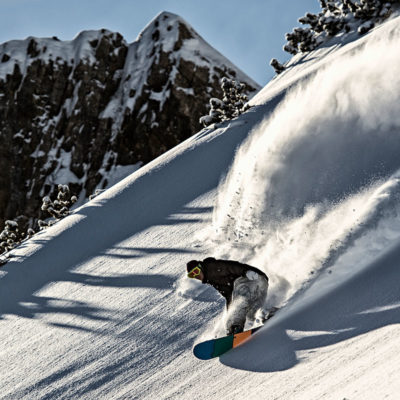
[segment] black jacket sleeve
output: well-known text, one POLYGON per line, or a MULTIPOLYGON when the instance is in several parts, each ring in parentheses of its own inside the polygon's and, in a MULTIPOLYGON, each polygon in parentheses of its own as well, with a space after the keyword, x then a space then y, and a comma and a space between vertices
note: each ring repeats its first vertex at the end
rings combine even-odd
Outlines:
POLYGON ((246 276, 246 273, 251 270, 268 279, 266 275, 261 271, 254 267, 234 261, 224 260, 217 260, 211 257, 206 259, 201 263, 204 275, 203 283, 210 284, 224 296, 227 302, 228 307, 232 299, 232 295, 234 284, 234 282, 237 278, 246 276))

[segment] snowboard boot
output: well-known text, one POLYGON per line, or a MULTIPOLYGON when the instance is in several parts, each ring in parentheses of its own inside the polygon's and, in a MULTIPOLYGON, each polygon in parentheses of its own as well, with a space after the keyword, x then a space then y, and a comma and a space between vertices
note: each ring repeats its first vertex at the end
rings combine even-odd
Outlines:
POLYGON ((228 329, 227 330, 227 335, 232 335, 243 332, 243 327, 239 325, 233 325, 228 329))

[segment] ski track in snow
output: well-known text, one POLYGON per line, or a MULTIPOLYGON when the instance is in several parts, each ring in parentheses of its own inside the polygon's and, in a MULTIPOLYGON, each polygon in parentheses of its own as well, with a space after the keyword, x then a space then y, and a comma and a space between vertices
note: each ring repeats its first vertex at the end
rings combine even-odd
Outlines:
POLYGON ((399 22, 397 18, 363 38, 364 48, 337 55, 327 47, 324 68, 314 69, 305 83, 300 77, 307 76, 307 67, 299 64, 299 82, 295 87, 296 66, 261 91, 262 102, 238 119, 213 129, 206 129, 112 187, 62 221, 17 248, 0 275, 1 399, 245 399, 395 399, 400 389, 398 356, 399 344, 400 301, 398 262, 400 256, 399 181, 399 123, 400 63, 396 56, 399 22), (260 266, 271 276, 270 301, 287 305, 246 344, 209 363, 195 359, 190 351, 194 343, 218 331, 224 302, 213 290, 184 279, 186 261, 211 255, 234 258, 260 266))

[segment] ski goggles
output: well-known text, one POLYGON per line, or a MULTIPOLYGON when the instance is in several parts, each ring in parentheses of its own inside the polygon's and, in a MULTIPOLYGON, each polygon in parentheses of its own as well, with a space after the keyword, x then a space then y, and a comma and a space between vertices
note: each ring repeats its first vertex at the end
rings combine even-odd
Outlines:
POLYGON ((189 272, 188 273, 188 277, 190 278, 194 278, 200 275, 202 271, 200 267, 200 265, 199 265, 195 267, 189 272))

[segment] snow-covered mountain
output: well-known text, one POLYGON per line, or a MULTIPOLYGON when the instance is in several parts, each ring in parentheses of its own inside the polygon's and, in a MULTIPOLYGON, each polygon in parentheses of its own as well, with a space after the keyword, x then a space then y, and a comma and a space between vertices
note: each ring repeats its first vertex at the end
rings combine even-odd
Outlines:
POLYGON ((254 94, 260 87, 201 38, 189 24, 175 14, 163 12, 148 24, 133 43, 128 44, 120 34, 105 30, 81 32, 73 41, 60 41, 56 38, 28 38, 24 40, 7 42, 0 45, 0 136, 2 145, 0 151, 0 227, 5 220, 21 216, 38 219, 42 196, 55 193, 56 184, 69 184, 73 193, 79 197, 81 203, 98 188, 102 189, 111 185, 200 130, 199 118, 208 112, 208 102, 211 97, 220 97, 222 93, 219 81, 225 76, 244 82, 248 94, 254 94))
POLYGON ((205 129, 154 160, 50 228, 13 250, 13 259, 0 270, 1 399, 241 399, 397 399, 400 388, 399 340, 400 326, 399 254, 400 250, 400 128, 400 60, 397 49, 400 38, 400 16, 395 16, 363 37, 353 41, 351 35, 336 38, 310 54, 295 56, 282 74, 275 78, 251 101, 254 107, 239 117, 214 129, 205 129), (224 302, 213 290, 185 278, 185 263, 191 259, 202 259, 211 255, 243 261, 263 269, 270 278, 269 303, 283 308, 245 344, 210 362, 199 361, 191 354, 194 343, 221 332, 224 302))

